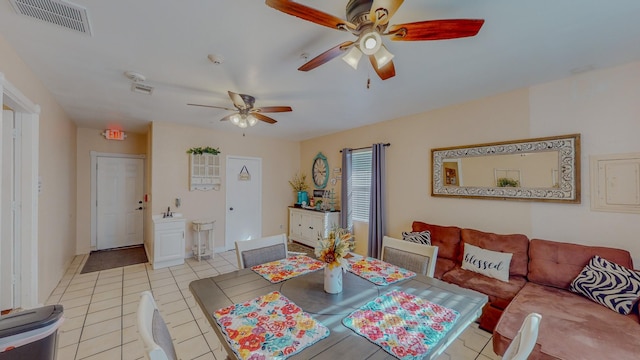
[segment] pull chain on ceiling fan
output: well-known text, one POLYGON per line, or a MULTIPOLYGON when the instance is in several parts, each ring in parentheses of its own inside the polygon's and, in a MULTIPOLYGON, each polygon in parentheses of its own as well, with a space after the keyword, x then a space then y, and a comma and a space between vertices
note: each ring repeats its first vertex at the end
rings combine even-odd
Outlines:
POLYGON ((328 50, 301 66, 298 70, 303 71, 309 71, 339 56, 343 55, 342 59, 356 70, 362 55, 368 56, 373 68, 383 81, 396 75, 393 60, 394 55, 383 45, 382 36, 388 37, 393 41, 415 41, 451 39, 476 36, 485 21, 481 19, 464 19, 430 20, 411 23, 399 24, 389 26, 389 20, 397 11, 404 0, 350 0, 346 7, 347 21, 334 16, 290 0, 266 0, 267 5, 280 11, 320 25, 343 31, 348 31, 357 37, 356 41, 346 41, 328 50))
POLYGON ((255 126, 259 120, 270 124, 274 124, 278 121, 270 117, 263 114, 264 113, 291 112, 292 108, 288 106, 271 106, 254 108, 255 99, 252 95, 240 94, 231 91, 227 91, 236 109, 211 105, 193 104, 188 104, 186 105, 222 109, 236 112, 236 113, 228 115, 221 119, 221 121, 230 121, 235 125, 241 128, 246 128, 250 126, 255 126))

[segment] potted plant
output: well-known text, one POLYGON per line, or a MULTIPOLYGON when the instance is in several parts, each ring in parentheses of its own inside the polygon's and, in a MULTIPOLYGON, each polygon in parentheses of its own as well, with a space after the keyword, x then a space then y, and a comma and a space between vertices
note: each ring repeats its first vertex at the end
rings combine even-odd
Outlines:
POLYGON ((308 196, 307 191, 309 188, 306 182, 306 174, 297 172, 289 183, 293 190, 297 196, 297 200, 296 205, 300 205, 303 201, 308 203, 308 196))
POLYGON ((504 178, 498 178, 497 181, 497 187, 519 187, 519 181, 511 178, 502 177, 504 178))
POLYGON ((220 152, 219 148, 205 147, 194 147, 189 149, 188 148, 187 153, 190 154, 201 155, 206 153, 207 154, 218 155, 220 152))

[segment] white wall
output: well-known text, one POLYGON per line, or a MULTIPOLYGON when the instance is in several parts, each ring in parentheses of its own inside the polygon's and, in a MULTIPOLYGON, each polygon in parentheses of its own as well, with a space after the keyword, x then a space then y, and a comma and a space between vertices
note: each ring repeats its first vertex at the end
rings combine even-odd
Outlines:
POLYGON ((576 243, 617 247, 629 250, 634 258, 635 267, 640 267, 640 214, 598 212, 590 210, 590 198, 589 157, 595 155, 640 152, 640 63, 636 62, 617 67, 584 73, 576 76, 532 87, 530 93, 530 101, 531 133, 533 137, 573 133, 577 132, 581 133, 581 153, 582 203, 578 205, 546 204, 533 203, 531 217, 533 237, 576 243))
POLYGON ((38 300, 43 303, 62 277, 75 254, 76 192, 76 168, 75 163, 76 127, 53 98, 49 92, 0 34, 0 72, 30 100, 41 107, 39 127, 39 174, 42 180, 42 191, 38 197, 39 206, 38 241, 38 300))

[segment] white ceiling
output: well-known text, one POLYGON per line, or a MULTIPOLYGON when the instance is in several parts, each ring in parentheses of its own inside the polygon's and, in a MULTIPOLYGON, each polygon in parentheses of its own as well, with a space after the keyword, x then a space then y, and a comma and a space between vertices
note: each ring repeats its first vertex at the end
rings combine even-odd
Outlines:
MULTIPOLYGON (((279 122, 273 126, 262 122, 245 133, 301 140, 446 106, 572 75, 577 72, 640 60, 640 0, 475 0, 407 0, 391 19, 390 24, 449 18, 485 18, 485 24, 477 36, 463 39, 424 42, 392 42, 385 38, 385 45, 395 56, 396 77, 381 82, 364 57, 356 71, 338 58, 309 72, 296 71, 305 62, 300 55, 307 52, 311 58, 342 42, 355 39, 350 33, 330 29, 283 13, 266 6, 263 0, 76 0, 72 2, 87 9, 93 35, 89 36, 17 14, 7 0, 0 0, 0 32, 49 90, 67 113, 79 126, 99 129, 118 124, 127 132, 146 132, 149 121, 165 121, 198 126, 241 134, 242 130, 220 119, 230 113, 224 110, 186 106, 193 103, 232 107, 227 90, 256 96, 256 106, 290 105, 294 112, 269 114, 279 122), (136 71, 146 76, 146 83, 156 88, 151 96, 132 92, 124 71, 136 71), (214 65, 207 58, 208 53, 224 57, 224 64, 214 65), (372 87, 365 88, 369 76, 372 87)), ((299 0, 304 4, 344 19, 347 0, 299 0)))

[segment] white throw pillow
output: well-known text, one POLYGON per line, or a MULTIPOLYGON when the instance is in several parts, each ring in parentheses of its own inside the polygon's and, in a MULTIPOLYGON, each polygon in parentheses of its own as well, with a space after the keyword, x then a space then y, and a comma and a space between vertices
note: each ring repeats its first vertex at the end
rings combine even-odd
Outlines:
POLYGON ((467 270, 475 272, 506 282, 509 280, 509 274, 510 262, 513 254, 487 250, 476 246, 465 243, 464 246, 464 254, 461 268, 467 270))

